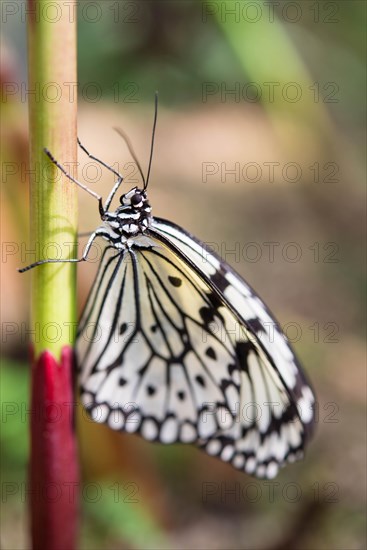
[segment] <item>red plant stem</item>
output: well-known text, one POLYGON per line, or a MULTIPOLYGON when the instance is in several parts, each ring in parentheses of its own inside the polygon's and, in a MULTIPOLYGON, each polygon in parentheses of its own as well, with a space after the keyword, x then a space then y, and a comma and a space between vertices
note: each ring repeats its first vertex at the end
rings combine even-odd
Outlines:
POLYGON ((77 529, 79 481, 76 442, 74 426, 74 408, 72 371, 73 351, 71 347, 65 346, 62 351, 60 364, 49 351, 43 352, 33 363, 31 398, 31 439, 30 484, 31 524, 32 546, 34 550, 71 550, 75 548, 77 529))

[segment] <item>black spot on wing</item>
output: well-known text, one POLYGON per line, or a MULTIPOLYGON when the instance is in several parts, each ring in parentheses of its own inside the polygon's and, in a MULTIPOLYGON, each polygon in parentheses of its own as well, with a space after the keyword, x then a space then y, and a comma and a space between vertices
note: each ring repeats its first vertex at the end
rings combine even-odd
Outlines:
POLYGON ((182 284, 182 279, 181 279, 177 277, 172 276, 168 276, 168 279, 171 284, 176 287, 180 287, 182 284))
POLYGON ((215 311, 216 309, 216 314, 220 316, 217 311, 222 305, 223 307, 223 300, 221 296, 218 292, 209 292, 207 295, 207 296, 211 303, 214 309, 215 311))
POLYGON ((209 332, 214 332, 215 334, 217 328, 219 328, 220 324, 224 322, 222 315, 219 313, 218 308, 223 305, 221 301, 213 294, 208 295, 209 300, 213 303, 213 307, 204 306, 199 310, 199 314, 203 322, 205 329, 209 332))
POLYGON ((207 386, 206 385, 205 381, 201 375, 197 375, 195 378, 197 382, 197 383, 203 387, 207 386))
POLYGON ((236 391, 238 391, 238 388, 234 385, 232 381, 230 380, 223 379, 220 383, 220 387, 223 392, 229 387, 231 386, 235 387, 236 391))
POLYGON ((210 324, 214 319, 214 314, 213 310, 208 307, 202 307, 199 311, 199 313, 203 321, 206 326, 210 324))
POLYGON ((232 375, 233 372, 237 370, 238 370, 238 368, 236 364, 230 363, 227 367, 229 375, 232 375))
POLYGON ((127 326, 128 326, 126 322, 125 322, 121 324, 119 334, 121 335, 127 330, 127 326))
POLYGON ((264 332, 264 328, 261 322, 258 318, 252 318, 247 321, 247 323, 253 331, 254 333, 263 332, 264 332))
POLYGON ((210 276, 210 279, 213 284, 223 293, 224 291, 229 285, 228 281, 226 279, 220 271, 216 271, 213 275, 210 276))
POLYGON ((214 360, 218 359, 214 349, 212 347, 208 347, 205 353, 206 353, 207 356, 214 360))
POLYGON ((235 364, 229 363, 231 364, 228 364, 227 368, 229 376, 232 377, 234 373, 238 373, 239 371, 239 366, 235 364))
POLYGON ((245 341, 247 342, 237 342, 235 346, 235 351, 242 369, 247 371, 248 369, 248 355, 251 351, 255 351, 256 353, 256 349, 254 346, 250 341, 245 341))

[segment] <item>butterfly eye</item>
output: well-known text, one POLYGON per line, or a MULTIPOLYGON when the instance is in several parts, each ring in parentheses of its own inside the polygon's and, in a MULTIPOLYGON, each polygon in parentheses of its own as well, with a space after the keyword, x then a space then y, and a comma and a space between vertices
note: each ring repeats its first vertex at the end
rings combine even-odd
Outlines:
POLYGON ((140 193, 137 193, 133 195, 131 199, 131 203, 133 206, 137 206, 137 205, 141 204, 143 199, 140 193))

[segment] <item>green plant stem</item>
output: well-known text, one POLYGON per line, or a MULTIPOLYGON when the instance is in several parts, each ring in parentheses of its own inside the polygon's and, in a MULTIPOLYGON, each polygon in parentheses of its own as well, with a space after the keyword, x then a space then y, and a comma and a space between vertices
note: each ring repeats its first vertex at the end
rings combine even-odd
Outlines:
MULTIPOLYGON (((36 259, 76 257, 77 197, 76 187, 49 161, 44 152, 46 146, 57 160, 76 176, 76 162, 77 154, 76 125, 77 99, 75 90, 76 76, 76 19, 71 16, 70 3, 67 9, 63 0, 57 0, 59 17, 50 16, 47 11, 48 0, 29 0, 28 37, 29 95, 30 168, 31 250, 35 252, 36 259)), ((73 344, 76 322, 76 275, 75 265, 66 263, 43 265, 32 270, 32 322, 34 333, 35 357, 47 349, 59 359, 62 346, 73 344)))

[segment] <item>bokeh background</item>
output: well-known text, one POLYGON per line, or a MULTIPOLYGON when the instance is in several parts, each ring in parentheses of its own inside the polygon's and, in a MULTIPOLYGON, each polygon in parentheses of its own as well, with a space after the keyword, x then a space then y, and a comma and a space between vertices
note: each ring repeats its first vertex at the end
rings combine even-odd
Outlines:
MULTIPOLYGON (((78 66, 79 137, 94 154, 119 167, 131 184, 137 177, 132 160, 113 126, 122 126, 133 142, 144 168, 148 162, 155 90, 159 90, 159 115, 152 175, 149 192, 154 214, 173 220, 218 250, 255 288, 278 317, 314 385, 318 399, 317 431, 303 462, 285 468, 273 482, 255 480, 189 446, 160 447, 88 422, 79 408, 78 429, 83 479, 81 549, 170 548, 350 550, 365 548, 366 459, 364 310, 365 296, 364 244, 365 194, 365 79, 364 58, 366 3, 357 1, 276 2, 106 1, 78 3, 78 66)), ((28 143, 25 2, 2 2, 2 195, 1 205, 2 255, 2 360, 1 371, 2 413, 2 548, 29 549, 27 530, 27 483, 29 367, 27 363, 29 316, 29 276, 16 274, 15 268, 31 261, 28 254, 28 143), (12 3, 13 12, 4 11, 12 3)), ((98 174, 80 153, 79 177, 106 195, 113 182, 109 173, 98 174)), ((89 231, 99 222, 95 201, 80 193, 80 231, 89 231)), ((78 268, 80 309, 93 280, 96 265, 92 263, 78 268)))

